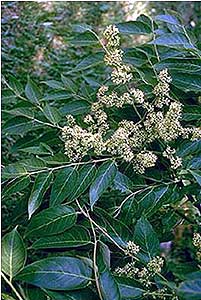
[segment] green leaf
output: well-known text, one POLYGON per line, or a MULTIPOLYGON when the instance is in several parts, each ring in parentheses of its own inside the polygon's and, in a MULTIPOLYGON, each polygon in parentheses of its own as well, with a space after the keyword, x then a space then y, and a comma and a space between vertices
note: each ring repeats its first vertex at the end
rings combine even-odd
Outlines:
POLYGON ((101 292, 102 295, 104 300, 120 300, 120 294, 117 282, 115 280, 115 278, 114 278, 109 270, 107 270, 100 274, 99 280, 100 284, 101 292))
POLYGON ((77 219, 76 213, 72 207, 61 205, 50 208, 46 209, 45 209, 36 215, 32 217, 30 222, 27 227, 26 234, 26 236, 31 237, 40 237, 57 234, 62 232, 68 229, 73 226, 76 222, 76 217, 77 219))
POLYGON ((40 102, 39 104, 39 100, 41 97, 41 93, 36 83, 34 82, 30 79, 29 79, 26 85, 25 90, 25 94, 29 101, 34 104, 38 104, 39 106, 40 102))
POLYGON ((26 176, 28 174, 26 174, 27 172, 25 168, 22 164, 18 163, 13 163, 15 164, 11 164, 7 166, 3 169, 2 177, 3 179, 7 179, 14 178, 22 176, 26 176))
POLYGON ((48 86, 54 89, 56 89, 60 90, 64 89, 64 86, 62 82, 55 80, 50 80, 46 81, 43 81, 43 83, 44 83, 48 86))
POLYGON ((190 155, 194 155, 201 152, 201 139, 193 141, 186 141, 179 146, 177 151, 177 155, 181 157, 184 157, 190 155))
MULTIPOLYGON (((33 120, 28 119, 25 117, 15 117, 10 119, 4 124, 3 129, 3 131, 7 134, 14 135, 18 135, 23 134, 31 130, 33 130, 33 126, 35 125, 35 121, 33 120)), ((40 126, 41 128, 41 125, 40 126)))
POLYGON ((66 100, 73 97, 72 96, 71 94, 64 91, 56 91, 58 92, 53 91, 53 92, 47 94, 42 100, 47 101, 49 101, 54 100, 52 101, 66 100))
POLYGON ((115 176, 113 184, 114 188, 115 189, 121 191, 122 193, 126 192, 130 192, 133 185, 132 181, 125 175, 118 171, 117 170, 116 176, 115 176))
POLYGON ((52 180, 53 176, 51 172, 47 173, 46 172, 44 173, 39 173, 36 178, 34 182, 34 184, 31 193, 28 203, 28 210, 29 218, 31 218, 32 214, 36 211, 41 204, 42 202, 43 197, 50 184, 52 180))
POLYGON ((61 79, 65 88, 65 89, 69 89, 71 92, 76 93, 77 93, 78 89, 78 87, 74 81, 68 77, 67 77, 62 74, 61 75, 61 79))
POLYGON ((79 47, 82 46, 89 46, 96 45, 98 42, 97 37, 96 39, 96 35, 95 37, 94 34, 88 31, 78 34, 76 34, 76 36, 69 42, 73 45, 78 45, 79 47))
POLYGON ((61 120, 61 115, 58 109, 49 105, 50 104, 46 104, 46 105, 43 110, 43 112, 45 116, 51 123, 56 124, 61 120))
POLYGON ((15 95, 14 92, 8 89, 4 89, 6 90, 2 90, 2 103, 16 103, 17 97, 16 93, 15 95))
POLYGON ((100 241, 96 244, 98 245, 97 250, 97 265, 99 273, 101 273, 105 271, 110 269, 110 252, 109 247, 105 244, 102 242, 100 241))
POLYGON ((94 181, 90 187, 90 192, 89 194, 90 198, 90 202, 91 208, 92 210, 95 203, 96 203, 99 198, 103 193, 111 184, 113 181, 117 171, 116 167, 114 163, 110 161, 103 164, 99 168, 94 181))
POLYGON ((76 198, 77 198, 86 191, 89 186, 93 180, 95 176, 96 172, 96 168, 95 165, 87 164, 80 168, 80 169, 78 172, 78 176, 76 184, 74 191, 74 192, 70 198, 69 198, 71 201, 76 198))
POLYGON ((69 160, 67 156, 63 153, 58 153, 54 155, 49 157, 46 157, 46 163, 50 165, 63 165, 69 162, 69 160))
POLYGON ((90 25, 84 24, 73 24, 72 27, 72 29, 74 32, 83 33, 87 31, 92 30, 92 27, 90 25))
POLYGON ((101 225, 103 228, 107 228, 106 229, 109 234, 116 242, 118 244, 122 247, 124 247, 128 244, 127 243, 131 238, 131 232, 130 232, 128 227, 120 220, 118 220, 114 218, 102 208, 96 207, 95 212, 97 220, 97 223, 101 225))
POLYGON ((10 114, 16 116, 21 116, 33 119, 34 117, 34 113, 32 108, 26 107, 17 107, 19 108, 12 109, 7 112, 10 114))
POLYGON ((172 70, 170 73, 173 80, 172 79, 172 84, 178 88, 186 92, 193 91, 197 93, 199 93, 201 89, 201 78, 200 74, 188 74, 187 72, 185 73, 179 72, 181 73, 176 73, 172 70))
POLYGON ((152 31, 148 24, 145 23, 140 21, 128 21, 128 22, 116 24, 120 32, 120 33, 125 34, 144 34, 142 35, 151 34, 152 32, 152 31))
POLYGON ((119 288, 122 300, 123 299, 130 299, 128 300, 135 299, 142 299, 143 297, 143 295, 145 292, 146 291, 138 287, 131 286, 124 284, 119 284, 119 288))
POLYGON ((60 110, 63 116, 64 115, 70 114, 74 116, 79 115, 85 114, 85 113, 89 112, 90 108, 89 103, 85 101, 80 100, 78 101, 73 101, 67 104, 60 109, 60 110))
POLYGON ((181 283, 177 291, 178 295, 183 299, 190 300, 200 300, 201 298, 201 279, 199 278, 192 280, 187 280, 181 283))
POLYGON ((141 251, 139 252, 138 257, 139 257, 141 261, 146 263, 153 257, 157 255, 160 251, 159 241, 157 235, 153 229, 151 224, 150 224, 148 220, 143 217, 141 217, 137 222, 135 227, 134 236, 135 243, 140 246, 141 251))
POLYGON ((200 60, 195 58, 196 59, 190 58, 192 59, 181 57, 183 58, 178 58, 178 57, 176 58, 171 58, 163 60, 158 63, 157 63, 153 66, 155 67, 157 71, 159 71, 163 69, 168 68, 169 71, 174 71, 176 74, 181 72, 191 74, 199 75, 201 71, 201 64, 200 60))
POLYGON ((25 263, 26 259, 26 255, 27 255, 25 246, 23 241, 19 233, 18 233, 16 227, 14 230, 4 236, 2 240, 2 254, 1 252, 2 258, 2 271, 7 274, 10 278, 11 279, 22 269, 25 263))
POLYGON ((197 121, 201 120, 201 108, 200 106, 192 105, 188 105, 190 106, 185 105, 184 107, 184 111, 182 117, 183 120, 186 121, 194 121, 199 120, 197 121))
POLYGON ((89 288, 85 288, 80 290, 74 291, 70 291, 66 292, 62 291, 62 292, 46 290, 47 295, 51 297, 51 300, 88 300, 99 300, 98 296, 89 288))
POLYGON ((163 204, 163 196, 167 193, 168 189, 168 186, 161 186, 163 187, 155 188, 151 189, 146 192, 142 193, 140 193, 136 199, 137 205, 136 211, 135 215, 138 216, 142 214, 142 213, 146 216, 152 216, 163 204))
POLYGON ((30 180, 29 176, 23 176, 25 177, 17 178, 14 180, 13 180, 6 185, 3 190, 3 196, 8 196, 23 190, 30 184, 30 180))
POLYGON ((188 279, 192 280, 197 278, 192 277, 198 273, 200 279, 201 272, 194 272, 197 268, 196 264, 197 265, 196 261, 184 262, 183 263, 179 262, 176 264, 175 265, 175 261, 171 261, 169 262, 168 263, 168 267, 169 271, 173 273, 173 275, 179 279, 179 280, 183 281, 188 279))
POLYGON ((43 249, 60 248, 67 248, 80 247, 84 245, 86 245, 90 243, 90 238, 89 233, 85 228, 85 227, 78 225, 74 225, 71 229, 64 232, 65 233, 58 234, 55 236, 53 236, 41 238, 33 243, 32 248, 35 249, 43 249))
POLYGON ((2 177, 6 179, 11 178, 12 178, 29 175, 28 174, 29 172, 36 171, 44 169, 44 171, 46 166, 44 160, 37 158, 33 158, 31 159, 23 160, 19 162, 11 164, 7 166, 3 169, 3 172, 2 177))
POLYGON ((48 155, 53 154, 53 152, 51 148, 46 144, 44 143, 40 143, 39 146, 26 147, 26 148, 19 149, 19 151, 28 153, 33 154, 44 155, 48 155))
POLYGON ((188 161, 187 166, 188 169, 201 169, 201 156, 197 156, 199 157, 195 157, 188 161))
POLYGON ((161 21, 167 23, 176 25, 180 25, 181 27, 180 23, 176 17, 172 15, 164 14, 166 15, 157 15, 155 18, 156 21, 161 21))
POLYGON ((169 47, 185 49, 195 49, 195 46, 191 43, 189 41, 184 34, 180 33, 165 33, 158 37, 154 40, 150 42, 150 44, 159 45, 169 47))
POLYGON ((104 54, 102 53, 98 53, 91 55, 85 58, 79 63, 76 66, 72 71, 73 72, 83 71, 84 70, 95 67, 96 66, 103 63, 104 54))
POLYGON ((9 80, 9 84, 13 91, 14 91, 16 95, 21 95, 23 92, 23 87, 21 83, 12 75, 9 75, 8 80, 9 80))
POLYGON ((92 275, 92 270, 85 260, 80 259, 71 257, 51 257, 33 263, 25 267, 21 273, 17 277, 17 279, 46 289, 61 290, 71 290, 80 289, 84 287, 88 284, 91 279, 92 275))
POLYGON ((200 186, 201 186, 201 169, 200 171, 198 170, 195 171, 189 170, 192 175, 200 186))
POLYGON ((9 295, 5 294, 1 294, 2 300, 16 300, 16 299, 9 295))
POLYGON ((64 169, 59 171, 57 174, 55 179, 51 190, 50 201, 50 206, 54 206, 61 203, 66 199, 68 202, 68 197, 71 198, 75 190, 76 186, 77 176, 77 172, 75 169, 75 168, 68 167, 64 169))
MULTIPOLYGON (((43 291, 39 288, 32 285, 33 286, 28 285, 30 286, 26 286, 25 295, 26 293, 26 298, 24 299, 29 300, 36 300, 36 296, 37 294, 37 298, 41 300, 47 300, 47 298, 45 292, 43 291)), ((24 287, 23 291, 25 289, 25 288, 24 287)))

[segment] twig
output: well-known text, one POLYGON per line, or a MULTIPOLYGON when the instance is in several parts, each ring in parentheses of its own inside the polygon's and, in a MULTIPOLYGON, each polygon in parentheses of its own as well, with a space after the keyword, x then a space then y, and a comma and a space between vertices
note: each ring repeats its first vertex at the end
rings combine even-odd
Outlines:
POLYGON ((123 205, 132 197, 141 192, 143 192, 147 190, 148 189, 153 188, 153 186, 150 187, 151 186, 146 187, 145 189, 141 189, 137 191, 133 192, 124 199, 120 205, 114 212, 115 213, 114 218, 116 218, 119 214, 121 210, 123 205))
POLYGON ((57 167, 49 168, 48 167, 44 169, 31 172, 20 173, 19 175, 15 177, 15 179, 19 178, 19 177, 28 175, 30 176, 35 174, 39 174, 40 173, 53 171, 68 167, 72 166, 85 165, 92 163, 97 163, 107 161, 112 159, 110 158, 103 158, 105 159, 93 160, 85 162, 72 163, 63 165, 57 167))
POLYGON ((94 246, 93 257, 94 273, 96 285, 99 296, 101 300, 103 300, 102 294, 101 293, 101 289, 99 284, 99 280, 98 269, 96 261, 97 249, 97 241, 96 234, 93 224, 92 220, 88 212, 87 211, 88 218, 90 222, 92 231, 93 232, 94 240, 94 246))
MULTIPOLYGON (((105 230, 100 226, 90 217, 91 221, 104 235, 118 247, 121 251, 125 252, 125 249, 120 246, 105 230)), ((76 202, 80 210, 83 214, 85 217, 89 218, 88 214, 84 211, 80 204, 78 200, 76 200, 76 202)))
POLYGON ((15 294, 19 300, 24 300, 18 292, 13 285, 11 281, 8 280, 6 276, 5 276, 3 272, 1 272, 1 275, 5 281, 11 288, 12 290, 15 294))
MULTIPOLYGON (((160 62, 160 58, 158 52, 156 44, 154 42, 154 47, 156 55, 158 62, 160 62)), ((155 31, 154 27, 154 23, 152 18, 151 20, 152 29, 153 35, 153 41, 155 41, 156 37, 155 36, 154 29, 155 31)))

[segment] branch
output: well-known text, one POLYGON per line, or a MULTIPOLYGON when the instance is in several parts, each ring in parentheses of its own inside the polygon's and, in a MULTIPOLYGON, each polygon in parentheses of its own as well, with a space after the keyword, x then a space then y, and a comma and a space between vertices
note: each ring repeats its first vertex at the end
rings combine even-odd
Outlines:
POLYGON ((15 294, 19 300, 24 300, 18 292, 13 285, 11 281, 8 280, 6 276, 5 276, 3 272, 1 272, 1 275, 5 281, 10 287, 15 294))
POLYGON ((95 231, 92 220, 88 212, 87 211, 88 218, 90 222, 94 238, 94 246, 93 257, 94 273, 96 285, 100 299, 103 300, 102 294, 101 293, 101 289, 99 284, 99 280, 98 269, 96 261, 97 249, 97 240, 95 231))

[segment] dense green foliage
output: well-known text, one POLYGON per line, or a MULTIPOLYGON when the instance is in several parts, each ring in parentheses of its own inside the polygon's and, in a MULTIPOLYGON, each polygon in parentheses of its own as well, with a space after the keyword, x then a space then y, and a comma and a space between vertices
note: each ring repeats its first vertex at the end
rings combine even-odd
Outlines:
MULTIPOLYGON (((147 100, 152 101, 154 97, 153 90, 159 80, 158 73, 167 68, 172 79, 170 86, 170 98, 182 104, 182 111, 181 123, 183 127, 199 130, 201 117, 200 99, 201 95, 201 53, 198 41, 199 30, 189 31, 175 15, 161 14, 152 19, 142 14, 136 21, 116 23, 124 46, 124 62, 131 67, 132 79, 129 83, 116 85, 110 79, 111 68, 105 64, 104 57, 107 45, 100 32, 95 33, 93 26, 82 24, 73 26, 68 32, 68 42, 71 46, 66 49, 65 65, 47 66, 48 72, 38 81, 36 74, 27 78, 21 68, 22 78, 13 75, 16 66, 23 67, 18 61, 6 67, 8 71, 3 78, 3 134, 5 138, 5 153, 2 177, 3 185, 2 202, 7 203, 12 200, 14 208, 3 226, 4 235, 2 242, 2 267, 3 277, 6 283, 3 299, 34 299, 69 300, 93 300, 170 299, 199 300, 201 296, 200 266, 201 244, 198 233, 200 224, 201 144, 200 136, 194 138, 181 136, 170 142, 177 156, 182 159, 182 165, 174 169, 162 153, 169 144, 158 139, 154 139, 149 149, 158 155, 157 163, 139 173, 135 170, 130 162, 123 159, 121 155, 112 155, 106 151, 98 155, 97 150, 91 149, 82 157, 75 161, 65 154, 62 130, 66 123, 66 115, 73 116, 80 128, 86 128, 84 117, 89 114, 93 105, 97 100, 97 92, 101 86, 108 85, 110 89, 120 92, 134 87, 142 90, 147 100)), ((146 114, 142 107, 127 104, 122 107, 107 107, 106 111, 113 131, 122 119, 139 123, 139 117, 146 114)), ((44 34, 43 46, 48 43, 44 34)), ((62 50, 58 55, 60 63, 62 54, 62 50)))

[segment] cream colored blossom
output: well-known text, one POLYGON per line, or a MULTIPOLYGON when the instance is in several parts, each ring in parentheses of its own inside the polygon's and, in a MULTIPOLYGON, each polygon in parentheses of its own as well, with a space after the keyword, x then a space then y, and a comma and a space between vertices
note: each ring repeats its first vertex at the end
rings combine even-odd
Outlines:
POLYGON ((164 261, 162 257, 158 256, 157 256, 152 259, 150 261, 147 265, 147 267, 150 272, 154 274, 155 273, 161 273, 162 268, 164 264, 164 261))
POLYGON ((178 156, 175 155, 176 151, 177 150, 173 149, 169 146, 168 145, 166 149, 163 153, 163 156, 169 159, 171 164, 171 168, 174 169, 176 169, 182 166, 182 158, 178 156))
POLYGON ((105 63, 110 66, 113 66, 121 64, 123 59, 123 51, 120 49, 116 49, 111 52, 106 53, 104 59, 105 63))
POLYGON ((172 81, 172 79, 168 72, 168 69, 166 68, 164 69, 161 71, 160 70, 159 77, 160 81, 166 83, 171 83, 172 81))
POLYGON ((134 169, 140 173, 144 173, 146 168, 149 168, 155 166, 156 160, 157 162, 157 157, 153 152, 149 151, 143 151, 139 153, 135 156, 134 167, 134 169))
POLYGON ((119 31, 117 27, 114 25, 109 25, 106 29, 103 34, 103 36, 107 41, 106 47, 109 49, 111 49, 119 47, 120 43, 119 31))
POLYGON ((134 255, 134 256, 138 254, 140 250, 140 247, 133 242, 134 241, 129 241, 126 248, 125 253, 127 255, 134 255))
POLYGON ((167 69, 163 69, 165 70, 160 71, 159 76, 159 82, 154 88, 153 93, 154 93, 156 97, 155 104, 157 107, 162 108, 164 104, 166 106, 170 104, 170 86, 169 84, 172 80, 171 76, 168 74, 168 70, 167 69))
POLYGON ((127 65, 122 65, 113 69, 113 70, 111 74, 111 78, 112 82, 118 85, 120 84, 124 84, 130 81, 133 77, 133 76, 131 72, 131 68, 127 65))
POLYGON ((134 97, 134 102, 138 104, 142 104, 144 101, 144 96, 145 98, 143 91, 142 91, 138 89, 134 89, 134 88, 130 90, 131 95, 134 97))
POLYGON ((196 253, 198 261, 201 261, 201 235, 198 233, 194 233, 193 238, 193 244, 196 248, 197 252, 196 250, 196 253))
POLYGON ((134 278, 137 273, 138 273, 139 269, 135 267, 135 262, 130 262, 132 263, 128 263, 122 268, 119 267, 115 269, 115 274, 119 276, 123 276, 131 278, 134 278))
POLYGON ((193 128, 192 133, 192 138, 190 139, 194 140, 198 140, 201 139, 201 127, 197 128, 193 128))
POLYGON ((201 251, 201 235, 198 233, 194 233, 193 238, 193 245, 201 251))

